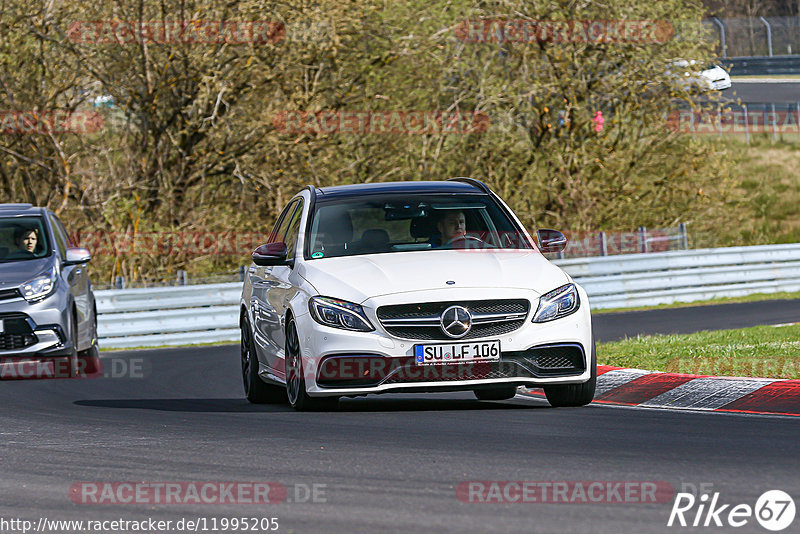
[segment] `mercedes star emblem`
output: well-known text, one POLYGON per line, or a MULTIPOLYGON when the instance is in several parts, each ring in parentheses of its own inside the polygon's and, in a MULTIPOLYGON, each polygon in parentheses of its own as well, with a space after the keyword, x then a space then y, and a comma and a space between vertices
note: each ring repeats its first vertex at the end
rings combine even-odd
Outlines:
POLYGON ((471 315, 467 309, 461 306, 456 305, 448 308, 441 314, 440 324, 442 331, 448 336, 452 338, 460 338, 464 336, 470 331, 472 324, 472 319, 471 315))

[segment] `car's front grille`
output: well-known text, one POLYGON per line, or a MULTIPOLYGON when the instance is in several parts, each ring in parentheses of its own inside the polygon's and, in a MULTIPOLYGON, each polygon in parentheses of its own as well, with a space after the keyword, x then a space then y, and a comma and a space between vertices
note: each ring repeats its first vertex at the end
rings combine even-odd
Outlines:
POLYGON ((0 335, 0 350, 19 350, 31 345, 35 344, 38 340, 32 329, 30 318, 23 314, 18 313, 1 315, 0 318, 3 322, 3 331, 0 335))
POLYGON ((390 305, 378 307, 377 314, 382 326, 391 334, 401 338, 419 340, 453 340, 443 332, 439 323, 441 315, 450 306, 459 305, 468 309, 473 319, 473 326, 466 336, 459 338, 466 340, 503 335, 515 331, 523 325, 527 317, 530 307, 529 301, 524 299, 511 299, 507 300, 457 301, 434 302, 411 304, 390 305))
POLYGON ((0 334, 0 350, 18 350, 23 349, 36 343, 37 341, 35 334, 0 334))
MULTIPOLYGON (((417 327, 413 328, 391 327, 386 327, 388 332, 397 337, 418 340, 453 340, 444 334, 439 326, 434 327, 417 327)), ((524 319, 521 321, 515 321, 502 323, 483 325, 477 325, 472 328, 468 334, 460 339, 467 340, 485 337, 499 336, 516 330, 524 324, 524 319)))
POLYGON ((319 366, 316 380, 319 387, 344 388, 373 387, 377 385, 428 382, 451 382, 455 381, 518 378, 521 382, 531 379, 581 375, 586 369, 583 348, 578 344, 558 344, 535 347, 522 351, 503 352, 499 361, 443 365, 417 365, 413 357, 389 358, 377 355, 337 355, 326 357, 319 366))
POLYGON ((16 287, 12 289, 8 289, 0 290, 0 301, 14 299, 21 297, 21 295, 16 287))
POLYGON ((456 301, 433 302, 410 304, 389 305, 380 307, 377 312, 380 320, 419 317, 435 314, 440 314, 449 307, 455 305, 464 306, 474 313, 509 314, 527 312, 529 307, 529 302, 523 298, 513 300, 456 301))

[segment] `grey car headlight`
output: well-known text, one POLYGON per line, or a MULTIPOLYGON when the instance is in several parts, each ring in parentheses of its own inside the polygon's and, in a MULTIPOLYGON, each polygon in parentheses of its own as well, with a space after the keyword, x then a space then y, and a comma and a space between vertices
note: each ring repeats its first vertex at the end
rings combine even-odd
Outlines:
POLYGON ((361 306, 357 304, 327 297, 314 297, 309 300, 309 306, 312 317, 319 323, 326 326, 348 330, 366 332, 375 330, 366 316, 361 306))
POLYGON ((579 308, 580 304, 577 288, 574 284, 567 284, 545 294, 540 297, 538 307, 532 321, 536 323, 541 323, 561 318, 569 315, 573 313, 579 308))
POLYGON ((42 299, 48 296, 55 290, 57 278, 55 270, 47 274, 40 275, 26 282, 19 287, 22 296, 29 302, 34 302, 42 299))

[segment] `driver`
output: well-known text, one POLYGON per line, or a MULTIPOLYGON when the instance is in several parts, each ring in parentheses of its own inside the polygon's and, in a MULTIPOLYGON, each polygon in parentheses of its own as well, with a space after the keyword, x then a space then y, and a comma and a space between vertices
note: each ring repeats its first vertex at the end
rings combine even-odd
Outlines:
POLYGON ((446 245, 458 238, 466 236, 466 219, 463 211, 457 210, 448 210, 445 214, 441 216, 438 222, 437 227, 442 237, 442 246, 446 245))
POLYGON ((20 227, 14 230, 14 243, 19 248, 18 252, 26 255, 33 255, 38 242, 38 229, 20 227))

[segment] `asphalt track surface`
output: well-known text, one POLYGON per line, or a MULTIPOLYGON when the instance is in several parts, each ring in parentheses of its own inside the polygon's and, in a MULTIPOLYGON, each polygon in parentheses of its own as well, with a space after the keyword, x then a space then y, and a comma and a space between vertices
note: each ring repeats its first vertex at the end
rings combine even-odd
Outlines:
POLYGON ((598 341, 612 341, 643 334, 685 334, 708 330, 736 329, 760 325, 774 325, 800 322, 800 300, 791 300, 787 299, 725 304, 710 306, 692 306, 681 308, 659 309, 644 311, 598 314, 593 316, 593 325, 598 341))
POLYGON ((800 80, 796 83, 767 83, 757 82, 753 83, 733 80, 731 88, 722 92, 723 99, 735 101, 738 99, 745 103, 795 103, 800 102, 800 80))
MULTIPOLYGON (((112 520, 248 517, 277 517, 281 532, 666 532, 673 499, 656 503, 478 503, 459 500, 455 489, 464 481, 662 481, 676 490, 694 487, 720 493, 720 502, 753 504, 764 491, 781 488, 800 502, 800 418, 640 409, 602 405, 553 410, 544 400, 518 397, 505 402, 477 402, 470 393, 400 394, 341 400, 338 413, 297 413, 285 406, 251 405, 242 397, 237 346, 226 346, 103 353, 106 374, 119 374, 91 380, 0 381, 0 466, 0 518, 112 520), (278 482, 287 488, 288 500, 277 504, 75 504, 70 498, 70 488, 78 482, 198 482, 209 481, 278 482), (317 502, 299 502, 311 486, 317 485, 317 502)), ((741 532, 761 531, 753 518, 741 532)), ((797 532, 800 516, 788 531, 797 532)))
POLYGON ((139 362, 144 376, 74 380, 7 381, 0 384, 3 474, 0 483, 0 518, 107 519, 261 517, 278 517, 281 532, 665 532, 672 503, 558 504, 522 503, 471 503, 458 500, 455 489, 462 481, 664 481, 677 490, 686 485, 711 484, 725 502, 754 504, 763 491, 779 488, 800 499, 800 419, 636 409, 598 405, 569 409, 553 409, 543 400, 517 398, 506 402, 478 402, 467 392, 432 395, 398 394, 343 400, 337 413, 297 413, 284 406, 253 406, 242 398, 237 346, 105 353, 104 360, 139 362), (88 481, 255 481, 281 482, 293 499, 295 485, 324 484, 324 502, 289 502, 267 505, 225 504, 75 504, 68 498, 71 485, 88 481))

